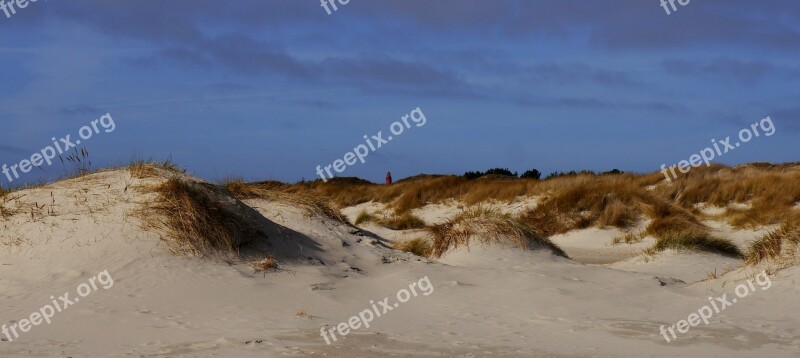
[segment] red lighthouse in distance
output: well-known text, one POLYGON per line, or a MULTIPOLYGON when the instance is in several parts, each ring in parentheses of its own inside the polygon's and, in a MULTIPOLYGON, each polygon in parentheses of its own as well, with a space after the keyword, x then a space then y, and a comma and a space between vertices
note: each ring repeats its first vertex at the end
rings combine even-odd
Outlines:
POLYGON ((391 172, 389 171, 386 176, 386 185, 388 185, 392 184, 392 179, 391 172))

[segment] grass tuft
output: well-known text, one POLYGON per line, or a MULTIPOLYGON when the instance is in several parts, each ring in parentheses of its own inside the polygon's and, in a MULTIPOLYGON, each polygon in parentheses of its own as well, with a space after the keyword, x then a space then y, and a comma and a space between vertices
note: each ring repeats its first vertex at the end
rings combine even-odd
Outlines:
POLYGON ((418 256, 425 257, 430 257, 432 253, 432 245, 427 239, 423 238, 416 238, 398 242, 393 245, 393 249, 401 251, 410 253, 418 256))
POLYGON ((257 223, 242 212, 238 212, 234 204, 229 205, 223 204, 224 196, 215 185, 186 181, 173 176, 160 184, 145 189, 157 194, 156 202, 145 209, 144 222, 146 226, 163 230, 168 234, 166 240, 173 253, 194 255, 219 254, 227 254, 235 252, 239 245, 262 233, 257 223))
POLYGON ((800 244, 800 223, 796 220, 784 222, 779 229, 769 232, 756 241, 752 243, 747 255, 745 264, 750 265, 756 265, 766 260, 781 261, 794 261, 798 253, 798 244, 800 244))
POLYGON ((427 227, 424 221, 417 217, 409 213, 404 213, 404 214, 380 220, 379 223, 383 226, 390 229, 395 230, 404 230, 419 229, 423 229, 427 227))
POLYGON ((693 251, 700 252, 708 252, 736 258, 742 258, 743 254, 735 244, 728 240, 719 238, 706 234, 700 234, 692 231, 687 232, 673 231, 658 238, 656 243, 649 251, 649 253, 661 252, 668 249, 693 251))
POLYGON ((433 242, 431 256, 438 258, 447 252, 462 246, 469 247, 470 243, 474 240, 483 244, 508 244, 526 250, 547 249, 559 256, 567 257, 566 253, 548 239, 540 232, 534 229, 523 222, 506 214, 501 214, 494 210, 479 208, 468 210, 451 219, 444 223, 427 228, 433 242))
POLYGON ((276 270, 280 267, 278 261, 271 256, 270 256, 260 261, 251 264, 255 271, 256 272, 266 272, 272 270, 276 270))
POLYGON ((376 222, 380 220, 376 217, 368 213, 366 209, 361 211, 354 222, 354 225, 360 225, 364 223, 371 222, 376 222))

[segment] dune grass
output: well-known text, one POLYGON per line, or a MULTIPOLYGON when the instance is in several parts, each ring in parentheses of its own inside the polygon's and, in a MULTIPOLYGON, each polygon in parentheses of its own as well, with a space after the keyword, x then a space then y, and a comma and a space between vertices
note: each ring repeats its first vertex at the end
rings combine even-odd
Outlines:
POLYGON ((163 230, 166 234, 165 240, 173 253, 190 255, 227 254, 235 253, 239 245, 256 236, 262 235, 260 228, 242 213, 237 212, 217 198, 213 197, 218 189, 214 185, 196 182, 190 182, 176 177, 172 177, 155 186, 145 187, 145 190, 156 194, 156 202, 146 204, 143 217, 145 226, 163 230))
POLYGON ((391 216, 391 217, 379 220, 379 224, 387 228, 394 230, 401 230, 422 229, 427 227, 424 221, 417 217, 409 213, 403 213, 405 214, 391 216))
POLYGON ((593 226, 601 228, 605 227, 630 228, 649 213, 655 212, 652 208, 668 205, 664 200, 653 195, 644 186, 653 179, 627 174, 610 176, 597 176, 581 175, 553 180, 543 184, 548 193, 546 199, 536 207, 521 214, 521 220, 540 230, 547 236, 564 233, 576 229, 581 229, 593 226))
POLYGON ((316 215, 326 217, 335 221, 349 225, 349 223, 344 216, 340 213, 339 209, 330 204, 325 200, 300 192, 288 192, 280 190, 287 185, 280 183, 271 181, 256 183, 248 183, 239 178, 224 180, 221 185, 239 200, 256 199, 256 198, 285 203, 303 208, 310 215, 316 215))
POLYGON ((735 258, 743 258, 744 256, 737 246, 727 239, 718 238, 710 235, 691 231, 684 231, 677 230, 664 233, 657 240, 656 244, 650 249, 646 251, 651 254, 670 249, 677 250, 683 250, 699 252, 707 252, 735 258))
POLYGON ((369 214, 366 210, 362 210, 357 217, 354 223, 354 225, 360 225, 369 222, 378 222, 379 220, 375 215, 369 214))
POLYGON ((629 232, 621 236, 615 237, 612 241, 612 245, 618 245, 623 243, 628 244, 632 244, 637 243, 643 241, 646 236, 647 236, 645 232, 629 232))
POLYGON ((161 162, 157 162, 152 160, 147 160, 133 159, 128 165, 127 167, 132 177, 140 179, 155 177, 159 176, 164 172, 179 173, 183 173, 186 171, 180 169, 177 164, 168 159, 161 162))
MULTIPOLYGON (((371 201, 385 204, 400 214, 426 205, 456 200, 465 205, 474 205, 491 201, 510 202, 522 196, 543 196, 540 212, 529 212, 525 221, 550 235, 588 226, 628 228, 644 217, 656 219, 672 216, 685 216, 676 209, 681 208, 694 218, 701 214, 693 209, 695 204, 705 203, 724 207, 731 203, 751 203, 753 208, 746 210, 729 210, 725 217, 736 227, 749 227, 779 223, 786 219, 796 203, 800 202, 800 166, 795 163, 779 164, 752 164, 735 167, 717 165, 698 167, 668 183, 662 173, 601 175, 582 173, 555 177, 543 180, 523 179, 491 179, 469 180, 459 176, 425 175, 402 180, 390 186, 375 184, 353 178, 338 178, 325 183, 320 180, 287 185, 280 190, 304 193, 335 202, 341 208, 371 201), (672 207, 668 212, 657 208, 672 207)), ((692 221, 673 219, 674 224, 686 224, 692 221)))
POLYGON ((462 247, 469 247, 474 241, 485 245, 492 244, 508 245, 526 250, 545 249, 557 255, 567 257, 566 253, 548 239, 541 233, 521 221, 506 214, 501 214, 494 210, 477 207, 464 212, 444 223, 431 226, 427 229, 432 241, 432 249, 431 256, 437 258, 449 251, 462 247))
POLYGON ((392 249, 398 250, 410 253, 418 256, 425 257, 429 257, 433 254, 433 249, 431 243, 427 239, 423 238, 413 238, 415 239, 404 240, 393 244, 392 249))
POLYGON ((750 203, 752 208, 745 210, 729 209, 726 215, 733 226, 740 227, 753 227, 780 223, 791 217, 793 207, 800 199, 800 168, 794 163, 776 165, 755 163, 732 168, 718 166, 696 168, 678 179, 671 186, 658 187, 659 194, 686 207, 694 204, 705 203, 726 208, 731 203, 750 203))
POLYGON ((784 264, 790 261, 794 262, 798 255, 798 246, 800 243, 800 220, 792 219, 782 224, 781 227, 764 235, 756 241, 752 243, 745 260, 746 265, 756 265, 768 260, 775 261, 780 261, 784 264))

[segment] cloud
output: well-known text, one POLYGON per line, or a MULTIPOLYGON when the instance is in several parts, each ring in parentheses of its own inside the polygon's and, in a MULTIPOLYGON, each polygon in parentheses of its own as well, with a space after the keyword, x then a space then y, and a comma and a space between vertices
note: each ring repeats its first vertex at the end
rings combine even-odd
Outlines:
POLYGON ((521 71, 529 80, 540 82, 575 84, 593 83, 606 86, 639 87, 642 83, 632 78, 627 72, 609 70, 590 67, 584 64, 562 64, 551 62, 543 62, 535 65, 526 70, 521 71))
POLYGON ((31 151, 26 150, 22 148, 16 146, 4 144, 0 144, 0 152, 17 155, 27 155, 31 154, 31 151))
POLYGON ((708 61, 684 60, 675 58, 663 60, 662 66, 668 73, 695 78, 698 76, 713 76, 733 78, 745 85, 752 85, 767 76, 772 75, 782 76, 786 75, 791 76, 797 76, 799 69, 794 69, 784 68, 767 61, 758 60, 752 61, 739 60, 726 58, 719 58, 708 61))
POLYGON ((675 104, 655 101, 643 102, 630 102, 610 101, 600 100, 593 98, 561 97, 563 98, 523 98, 516 98, 515 103, 520 106, 545 108, 564 109, 608 110, 642 110, 667 114, 679 114, 686 113, 689 111, 682 106, 675 104))
POLYGON ((104 113, 98 108, 90 106, 82 105, 78 105, 74 106, 69 106, 63 107, 58 110, 58 113, 65 116, 91 115, 96 115, 104 113))

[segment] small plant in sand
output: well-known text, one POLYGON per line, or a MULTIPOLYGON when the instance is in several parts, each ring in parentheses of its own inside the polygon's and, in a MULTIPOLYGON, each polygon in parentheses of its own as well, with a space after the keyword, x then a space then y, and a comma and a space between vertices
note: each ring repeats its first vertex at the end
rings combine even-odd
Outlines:
POLYGON ((73 148, 72 152, 68 152, 68 155, 65 157, 59 154, 59 159, 62 164, 66 167, 67 162, 72 165, 74 169, 74 174, 68 174, 68 176, 82 176, 88 174, 91 170, 92 163, 89 157, 89 153, 87 147, 82 147, 80 150, 73 148))
POLYGON ((622 236, 615 237, 612 242, 613 245, 618 245, 623 243, 628 244, 632 244, 637 243, 642 241, 646 236, 645 232, 629 232, 622 236))
POLYGON ((427 239, 423 238, 413 238, 415 239, 404 240, 393 244, 392 248, 396 250, 407 252, 418 256, 425 257, 430 257, 432 253, 432 245, 427 239))
POLYGON ((495 210, 479 207, 464 212, 446 222, 428 228, 428 232, 433 241, 431 256, 437 258, 449 251, 463 246, 468 248, 473 241, 485 245, 492 244, 509 245, 527 250, 546 249, 559 256, 567 257, 566 253, 548 239, 541 233, 521 221, 506 214, 499 213, 495 210))
POLYGON ((299 310, 295 315, 298 317, 306 319, 310 319, 309 320, 314 318, 314 316, 308 313, 304 310, 299 310))
POLYGON ((256 272, 266 272, 272 270, 277 270, 279 266, 278 261, 271 256, 251 264, 255 271, 256 272))

